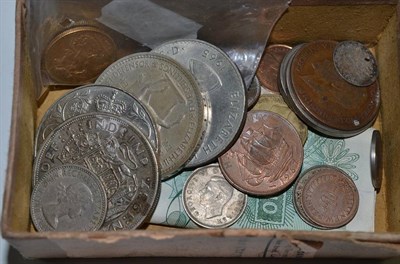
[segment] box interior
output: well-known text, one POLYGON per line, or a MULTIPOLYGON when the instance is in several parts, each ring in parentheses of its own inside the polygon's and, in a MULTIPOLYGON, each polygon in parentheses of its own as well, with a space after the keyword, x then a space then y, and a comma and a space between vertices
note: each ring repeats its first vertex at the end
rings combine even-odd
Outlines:
MULTIPOLYGON (((400 178, 397 174, 400 169, 400 129, 400 107, 398 107, 398 98, 400 98, 398 53, 398 21, 396 5, 392 4, 380 5, 366 5, 308 6, 291 6, 274 27, 268 43, 282 43, 291 45, 312 40, 323 39, 343 40, 350 39, 357 40, 368 44, 375 52, 379 65, 380 74, 379 79, 381 90, 381 107, 379 116, 374 126, 381 130, 383 139, 384 163, 384 179, 382 187, 377 196, 376 214, 376 232, 400 232, 400 208, 398 201, 400 194, 400 178)), ((51 91, 46 94, 42 103, 38 105, 35 92, 35 82, 32 77, 32 66, 23 23, 21 31, 22 35, 17 37, 23 43, 15 48, 20 50, 20 57, 17 52, 16 61, 15 76, 20 78, 15 80, 16 89, 14 90, 13 123, 11 130, 12 135, 10 145, 7 189, 3 215, 3 233, 28 235, 35 232, 30 221, 29 210, 35 129, 41 117, 49 105, 66 91, 65 90, 51 91)), ((170 230, 170 228, 152 226, 148 229, 165 230, 170 230)), ((22 18, 20 13, 17 17, 22 18)))

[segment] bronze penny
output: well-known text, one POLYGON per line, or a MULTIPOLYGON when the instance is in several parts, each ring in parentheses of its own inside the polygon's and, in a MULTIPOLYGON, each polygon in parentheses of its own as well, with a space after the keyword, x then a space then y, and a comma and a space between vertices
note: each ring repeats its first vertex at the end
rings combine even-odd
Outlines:
POLYGON ((313 123, 313 128, 318 130, 318 124, 327 127, 324 131, 319 131, 331 136, 344 137, 351 136, 360 133, 369 127, 375 119, 379 111, 380 99, 380 92, 377 82, 365 87, 359 87, 352 85, 341 78, 335 69, 333 62, 333 52, 338 42, 325 40, 321 40, 308 43, 301 47, 294 57, 290 69, 290 73, 292 85, 289 89, 293 89, 293 96, 298 108, 302 109, 310 119, 306 123, 313 123))
POLYGON ((273 44, 275 45, 270 45, 266 48, 262 57, 259 64, 256 74, 259 79, 262 86, 274 92, 279 93, 278 82, 278 73, 281 62, 286 54, 291 50, 290 46, 279 44, 273 44))
POLYGON ((80 26, 66 30, 55 37, 48 45, 44 52, 43 61, 43 65, 44 69, 52 80, 60 84, 66 84, 70 85, 87 83, 95 80, 100 73, 113 62, 116 60, 116 56, 117 49, 113 39, 100 29, 92 26, 80 26))
POLYGON ((303 189, 302 202, 303 208, 306 215, 311 221, 322 227, 331 228, 338 228, 345 225, 350 222, 357 213, 359 202, 359 197, 357 189, 351 178, 344 172, 337 168, 329 166, 319 166, 313 168, 308 171, 308 174, 313 174, 309 178, 303 189))
POLYGON ((268 111, 249 111, 247 117, 245 126, 239 138, 228 152, 219 157, 219 162, 223 173, 227 180, 237 189, 249 194, 261 196, 273 195, 285 189, 294 181, 298 174, 302 165, 303 157, 303 146, 300 138, 293 125, 278 114, 268 111))
POLYGON ((308 132, 308 128, 297 116, 289 107, 284 100, 281 95, 277 94, 265 94, 259 97, 258 103, 254 106, 253 110, 258 110, 271 111, 276 113, 282 116, 294 126, 300 137, 304 145, 305 141, 306 143, 308 132))
POLYGON ((314 175, 313 173, 309 173, 310 168, 309 170, 307 170, 299 176, 294 185, 293 192, 293 201, 294 207, 300 218, 306 223, 311 226, 321 229, 328 229, 318 225, 314 222, 306 215, 302 202, 302 198, 305 184, 309 181, 310 177, 313 177, 314 175))

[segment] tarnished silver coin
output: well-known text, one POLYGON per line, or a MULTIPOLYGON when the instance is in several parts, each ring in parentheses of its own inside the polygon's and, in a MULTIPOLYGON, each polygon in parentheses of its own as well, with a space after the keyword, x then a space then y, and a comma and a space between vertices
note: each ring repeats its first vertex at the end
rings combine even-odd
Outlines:
POLYGON ((218 164, 212 164, 197 169, 189 176, 183 188, 183 193, 184 209, 192 220, 199 225, 206 228, 223 228, 231 225, 238 220, 243 213, 247 203, 247 195, 237 190, 226 181, 220 169, 218 164))
POLYGON ((31 215, 33 223, 38 231, 91 231, 98 230, 102 225, 106 215, 107 203, 106 193, 102 184, 99 178, 86 168, 74 165, 63 165, 49 170, 37 184, 34 188, 31 197, 31 215))
POLYGON ((230 146, 238 134, 244 122, 247 109, 246 102, 246 90, 241 76, 236 66, 228 56, 219 48, 204 41, 192 39, 185 40, 177 40, 165 43, 153 50, 155 52, 167 55, 174 59, 189 69, 196 79, 199 84, 203 94, 207 94, 210 101, 211 113, 211 121, 200 147, 196 154, 186 166, 189 167, 195 167, 209 162, 213 160, 230 146))
POLYGON ((200 144, 207 120, 205 105, 198 85, 192 74, 172 59, 164 55, 153 53, 136 53, 125 57, 117 61, 108 67, 97 79, 96 83, 114 86, 123 89, 138 98, 147 108, 152 115, 158 128, 159 133, 160 155, 160 159, 162 179, 166 179, 178 172, 193 156, 200 144))
POLYGON ((378 74, 378 70, 377 63, 374 56, 362 43, 355 41, 343 41, 337 44, 334 50, 333 57, 333 61, 336 69, 339 74, 343 79, 352 84, 358 86, 368 86, 375 82, 377 78, 378 74))
POLYGON ((250 86, 248 87, 247 92, 247 108, 250 109, 254 107, 260 97, 261 93, 261 86, 258 78, 256 77, 258 76, 254 76, 253 80, 250 86))
POLYGON ((370 158, 371 164, 371 177, 372 183, 375 189, 379 191, 381 187, 382 183, 383 171, 383 163, 382 156, 383 152, 382 145, 382 141, 380 132, 378 130, 374 130, 372 133, 371 144, 370 158))
POLYGON ((156 151, 158 151, 158 141, 157 130, 151 116, 145 107, 135 98, 129 94, 119 89, 102 85, 89 85, 74 89, 57 100, 46 112, 37 130, 35 142, 35 155, 44 141, 53 130, 63 122, 78 115, 88 113, 108 113, 123 117, 132 122, 148 139, 156 151))
POLYGON ((49 135, 37 155, 34 166, 34 185, 42 179, 47 172, 54 168, 67 164, 73 164, 85 167, 98 177, 106 190, 108 206, 106 217, 101 230, 126 230, 138 228, 151 216, 159 197, 160 189, 160 182, 159 167, 154 150, 144 135, 128 121, 110 114, 83 114, 67 120, 49 135))

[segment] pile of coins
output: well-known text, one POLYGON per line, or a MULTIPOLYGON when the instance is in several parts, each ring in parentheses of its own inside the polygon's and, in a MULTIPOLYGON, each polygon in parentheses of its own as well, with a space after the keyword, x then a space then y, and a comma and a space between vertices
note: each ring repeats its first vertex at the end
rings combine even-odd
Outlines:
MULTIPOLYGON (((232 224, 243 214, 248 195, 259 196, 274 196, 287 190, 297 179, 303 164, 303 148, 309 127, 329 135, 344 137, 360 133, 375 119, 379 105, 379 88, 376 82, 362 81, 363 87, 355 87, 340 76, 353 76, 351 72, 338 73, 333 63, 334 48, 338 43, 331 41, 318 41, 300 45, 292 49, 283 45, 275 45, 280 55, 267 55, 275 49, 267 47, 265 56, 270 62, 261 62, 259 72, 247 90, 239 71, 228 55, 217 47, 204 41, 187 39, 167 42, 149 52, 132 54, 115 61, 103 71, 94 84, 76 88, 55 101, 43 117, 36 133, 31 212, 33 223, 38 231, 51 231, 128 230, 145 227, 159 200, 161 181, 169 179, 185 169, 195 169, 185 184, 183 191, 185 210, 195 223, 205 228, 223 228, 232 224), (334 116, 323 111, 335 107, 334 116)), ((347 177, 336 170, 332 172, 323 167, 310 176, 306 173, 296 181, 296 207, 305 222, 322 229, 335 228, 349 222, 357 211, 358 193, 347 177), (354 201, 350 211, 335 198, 347 190, 354 201), (327 224, 325 220, 335 213, 348 215, 338 222, 327 224), (313 190, 337 185, 322 197, 314 195, 313 190), (312 204, 316 201, 324 202, 322 208, 312 204), (337 210, 330 210, 333 205, 337 210)), ((336 63, 339 70, 350 66, 336 63)), ((338 57, 343 58, 343 50, 338 50, 338 57)))
POLYGON ((379 86, 376 80, 376 64, 371 53, 361 44, 362 50, 357 52, 353 41, 339 43, 335 41, 321 40, 295 46, 286 56, 280 65, 279 80, 279 86, 280 92, 286 102, 290 107, 308 126, 325 135, 342 138, 356 135, 370 127, 376 118, 379 110, 380 98, 379 86), (351 54, 346 56, 342 54, 351 54), (362 76, 364 72, 366 76, 362 76))
POLYGON ((343 171, 337 168, 328 166, 316 166, 304 172, 295 183, 294 194, 294 205, 301 218, 310 225, 320 229, 329 229, 338 228, 348 223, 355 215, 358 209, 359 199, 357 188, 351 178, 343 171))

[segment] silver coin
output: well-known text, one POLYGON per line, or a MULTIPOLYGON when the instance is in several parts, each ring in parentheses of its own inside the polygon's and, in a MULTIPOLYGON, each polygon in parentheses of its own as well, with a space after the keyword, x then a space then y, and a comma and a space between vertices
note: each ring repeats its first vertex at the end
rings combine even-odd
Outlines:
POLYGON ((34 166, 34 184, 40 181, 49 170, 65 164, 74 164, 87 168, 100 179, 106 191, 108 206, 106 217, 101 230, 126 230, 138 228, 151 216, 159 197, 160 189, 160 181, 159 168, 155 153, 149 142, 141 132, 128 121, 110 114, 83 114, 67 120, 49 135, 38 153, 34 166))
POLYGON ((176 60, 190 70, 200 85, 203 94, 207 94, 210 101, 211 113, 211 121, 200 147, 196 154, 186 166, 189 167, 195 167, 212 161, 230 146, 243 126, 247 109, 246 104, 246 90, 241 76, 236 66, 228 56, 220 49, 204 41, 187 39, 189 40, 178 40, 165 43, 153 50, 154 51, 171 57, 176 60))
POLYGON ((138 98, 147 108, 153 116, 158 128, 159 134, 161 174, 163 180, 168 178, 177 173, 192 157, 199 146, 206 126, 207 118, 206 114, 207 112, 200 90, 193 76, 179 64, 170 58, 161 54, 151 53, 137 53, 125 57, 117 61, 108 67, 97 79, 96 83, 114 86, 123 89, 138 98))
POLYGON ((251 84, 247 90, 247 108, 250 109, 255 105, 260 97, 261 93, 261 86, 258 78, 256 77, 258 76, 254 76, 253 80, 251 84))
POLYGON ((291 61, 293 57, 297 52, 304 44, 299 44, 290 50, 285 56, 282 61, 280 65, 279 74, 279 78, 278 85, 279 91, 287 105, 295 112, 294 110, 295 106, 289 94, 288 90, 288 86, 289 84, 287 78, 288 71, 289 65, 290 67, 289 61, 291 61))
POLYGON ((221 228, 229 226, 236 222, 244 212, 247 202, 247 195, 237 190, 226 181, 217 163, 196 169, 188 178, 183 188, 183 201, 185 210, 194 223, 206 228, 221 228))
POLYGON ((87 85, 75 89, 58 99, 46 112, 37 130, 35 141, 35 155, 40 147, 51 132, 64 121, 81 114, 88 113, 108 113, 123 117, 132 122, 147 138, 158 153, 158 141, 157 130, 151 116, 145 107, 135 98, 129 94, 119 89, 102 85, 87 85))
POLYGON ((382 183, 383 172, 382 149, 382 141, 380 132, 378 130, 374 130, 372 133, 371 144, 370 158, 371 166, 371 177, 372 183, 375 189, 379 191, 381 187, 382 183))
POLYGON ((91 231, 98 230, 102 225, 106 215, 107 203, 106 193, 102 184, 97 176, 85 168, 74 165, 63 165, 52 169, 47 172, 34 188, 31 197, 31 215, 33 223, 38 231, 91 231))
POLYGON ((337 44, 334 50, 333 57, 334 64, 337 71, 342 78, 348 82, 354 85, 359 86, 368 86, 375 82, 377 78, 378 74, 378 69, 376 61, 374 56, 362 43, 355 41, 343 41, 337 44))

